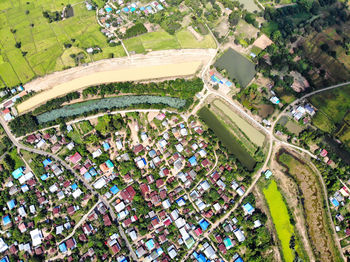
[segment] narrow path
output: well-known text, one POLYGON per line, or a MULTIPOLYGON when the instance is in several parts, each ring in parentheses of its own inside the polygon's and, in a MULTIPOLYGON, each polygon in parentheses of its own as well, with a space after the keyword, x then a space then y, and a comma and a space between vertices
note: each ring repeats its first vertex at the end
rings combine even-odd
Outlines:
POLYGON ((102 203, 99 201, 97 201, 94 205, 80 220, 75 226, 73 230, 66 238, 61 241, 60 242, 60 243, 64 242, 73 236, 78 228, 84 223, 90 213, 96 208, 99 203, 102 203))
MULTIPOLYGON (((116 31, 108 31, 112 33, 113 33, 117 40, 120 41, 121 44, 124 50, 128 57, 129 59, 130 57, 130 55, 127 49, 122 40, 118 36, 115 32, 116 31)), ((109 28, 107 28, 99 21, 98 12, 98 7, 96 10, 96 19, 99 25, 105 29, 109 30, 107 29, 109 28)), ((109 1, 106 3, 110 5, 115 9, 117 9, 114 4, 110 1, 109 1)))

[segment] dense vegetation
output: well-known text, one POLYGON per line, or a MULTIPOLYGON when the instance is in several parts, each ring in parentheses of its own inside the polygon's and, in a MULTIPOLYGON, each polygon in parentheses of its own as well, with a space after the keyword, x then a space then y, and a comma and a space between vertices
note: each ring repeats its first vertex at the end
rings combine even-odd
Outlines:
POLYGON ((53 110, 58 108, 62 106, 63 103, 69 102, 72 100, 80 98, 80 93, 78 92, 71 92, 73 93, 69 93, 63 97, 53 99, 35 109, 33 112, 34 115, 38 115, 47 111, 53 110))
POLYGON ((197 92, 202 91, 203 84, 200 78, 196 78, 188 80, 180 79, 172 80, 156 83, 148 83, 144 84, 128 82, 114 83, 90 87, 82 91, 84 98, 91 96, 98 98, 106 95, 131 94, 144 95, 142 94, 157 95, 159 97, 148 100, 145 98, 153 96, 138 96, 138 100, 129 100, 117 99, 111 104, 111 98, 103 100, 88 102, 73 105, 67 109, 59 110, 63 104, 79 98, 80 94, 77 92, 70 93, 63 97, 54 99, 39 107, 32 112, 19 116, 10 122, 10 127, 16 136, 21 136, 34 131, 41 127, 63 123, 66 120, 71 119, 80 114, 88 115, 104 111, 107 109, 131 107, 132 108, 159 108, 159 109, 171 107, 180 110, 186 110, 193 102, 193 98, 197 92), (53 110, 58 110, 50 113, 53 110), (58 116, 54 114, 61 114, 58 116))
POLYGON ((349 42, 349 38, 343 30, 345 22, 349 21, 349 15, 345 4, 336 2, 335 0, 326 0, 314 1, 305 0, 296 2, 296 4, 276 9, 274 8, 266 8, 264 12, 264 18, 268 21, 262 25, 262 31, 271 37, 270 38, 275 42, 265 50, 259 54, 257 68, 264 76, 275 80, 275 84, 289 90, 293 78, 288 74, 292 71, 298 71, 308 80, 312 88, 316 87, 320 85, 324 86, 343 81, 350 75, 349 72, 342 63, 334 59, 343 48, 347 48, 349 42), (317 34, 331 28, 334 33, 329 37, 334 38, 335 31, 340 39, 337 41, 332 41, 332 47, 328 46, 330 41, 325 42, 325 38, 329 38, 326 32, 324 37, 317 38, 317 34), (331 73, 331 77, 325 77, 327 71, 331 73), (270 73, 275 70, 279 71, 279 74, 270 73), (334 76, 338 71, 342 73, 334 76), (332 67, 337 68, 332 72, 332 67))
POLYGON ((142 34, 147 33, 147 30, 145 26, 141 23, 136 23, 135 25, 127 29, 124 35, 123 36, 124 39, 129 38, 142 34))
POLYGON ((167 95, 177 97, 184 99, 188 99, 193 98, 193 96, 203 88, 203 84, 201 78, 195 78, 190 80, 178 79, 174 80, 170 80, 158 83, 151 82, 149 83, 143 83, 121 82, 117 83, 105 84, 97 86, 89 87, 83 91, 83 96, 86 97, 90 95, 94 96, 98 95, 102 96, 122 93, 127 94, 157 94, 162 96, 167 95))

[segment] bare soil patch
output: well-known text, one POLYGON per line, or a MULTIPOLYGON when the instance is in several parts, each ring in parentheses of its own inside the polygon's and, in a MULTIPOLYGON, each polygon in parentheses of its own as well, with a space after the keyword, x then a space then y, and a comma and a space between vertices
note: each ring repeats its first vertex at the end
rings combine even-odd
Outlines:
POLYGON ((262 34, 258 39, 257 38, 253 44, 254 45, 258 47, 263 50, 264 49, 268 46, 272 44, 274 42, 268 38, 265 34, 262 34))

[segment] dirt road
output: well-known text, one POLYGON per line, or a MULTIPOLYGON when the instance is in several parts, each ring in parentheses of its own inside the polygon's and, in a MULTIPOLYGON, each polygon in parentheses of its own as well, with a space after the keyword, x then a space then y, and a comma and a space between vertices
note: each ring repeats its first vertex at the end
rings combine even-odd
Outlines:
POLYGON ((25 85, 26 92, 34 91, 39 93, 18 105, 18 110, 20 113, 28 110, 51 99, 64 95, 70 92, 76 91, 89 86, 106 83, 126 81, 136 81, 177 77, 194 75, 200 68, 208 63, 216 53, 216 50, 210 49, 188 49, 184 50, 174 50, 150 52, 146 55, 136 55, 129 58, 120 58, 103 60, 51 74, 34 80, 25 85))

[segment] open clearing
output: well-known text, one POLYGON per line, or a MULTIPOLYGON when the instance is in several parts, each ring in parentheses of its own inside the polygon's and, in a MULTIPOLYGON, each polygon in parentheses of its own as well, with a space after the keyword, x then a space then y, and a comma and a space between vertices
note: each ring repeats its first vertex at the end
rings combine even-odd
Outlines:
POLYGON ((195 74, 200 67, 208 62, 215 52, 215 50, 209 49, 210 50, 197 49, 193 50, 189 49, 187 50, 176 50, 152 52, 146 55, 142 55, 134 56, 132 59, 124 58, 104 60, 93 63, 88 66, 82 66, 54 73, 45 77, 37 79, 25 85, 26 91, 32 91, 41 92, 18 105, 18 111, 21 113, 30 109, 49 100, 86 87, 106 83, 128 81, 134 81, 156 79, 177 77, 178 76, 189 76, 195 74))
POLYGON ((305 210, 307 227, 308 231, 316 257, 321 261, 342 261, 338 250, 334 243, 333 235, 330 226, 330 219, 325 211, 326 207, 324 203, 324 193, 317 175, 310 166, 303 162, 295 156, 285 150, 281 150, 278 154, 277 161, 278 159, 279 164, 286 168, 286 172, 296 180, 304 199, 303 205, 305 210))
POLYGON ((350 121, 349 105, 350 103, 350 86, 343 87, 324 92, 320 94, 315 95, 310 98, 311 103, 318 109, 316 114, 312 120, 314 125, 323 131, 328 132, 338 137, 341 141, 350 145, 350 127, 349 129, 350 121))
POLYGON ((288 262, 294 260, 294 256, 293 251, 289 246, 290 239, 294 234, 294 228, 290 222, 290 217, 286 206, 282 196, 279 190, 278 190, 276 182, 273 179, 268 186, 268 187, 263 189, 263 192, 267 201, 271 216, 277 232, 277 234, 281 244, 284 259, 288 262))
POLYGON ((249 139, 251 141, 255 144, 260 147, 264 144, 265 136, 254 127, 251 125, 237 114, 228 106, 220 100, 218 100, 218 99, 213 102, 215 106, 216 106, 230 118, 239 128, 249 139))
POLYGON ((124 43, 128 51, 132 53, 142 53, 150 51, 166 50, 173 49, 201 48, 215 48, 216 46, 215 41, 210 34, 203 36, 201 41, 197 40, 195 36, 187 29, 183 29, 175 34, 176 35, 171 35, 164 31, 151 32, 135 37, 125 40, 124 43))
POLYGON ((256 4, 255 4, 254 0, 239 0, 240 3, 244 5, 244 8, 248 10, 248 11, 253 13, 254 11, 258 11, 260 10, 256 4))

